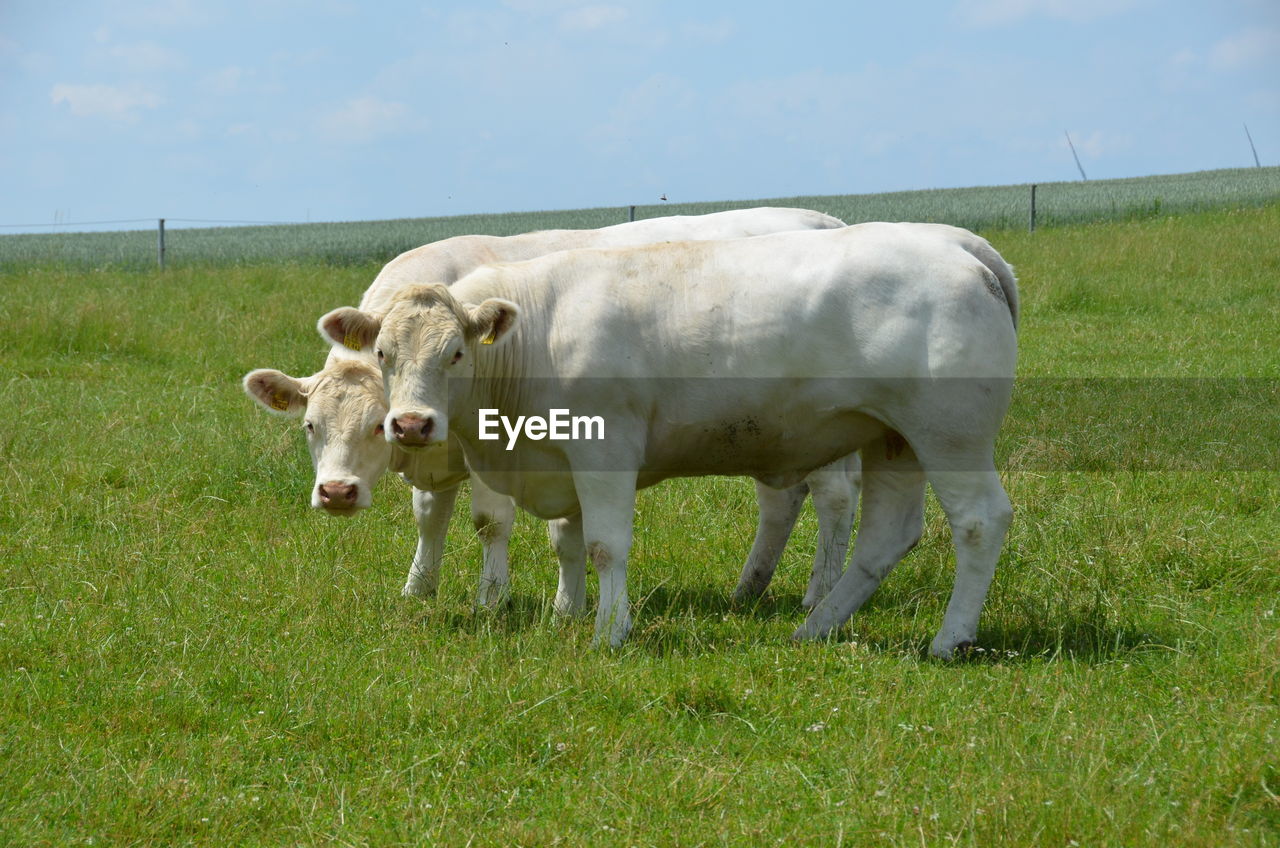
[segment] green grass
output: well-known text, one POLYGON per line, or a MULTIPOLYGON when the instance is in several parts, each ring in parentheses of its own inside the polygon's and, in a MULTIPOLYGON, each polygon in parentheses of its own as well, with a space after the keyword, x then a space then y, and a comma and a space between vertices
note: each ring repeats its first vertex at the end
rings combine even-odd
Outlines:
POLYGON ((1019 397, 999 447, 1016 517, 981 624, 982 654, 954 665, 926 661, 923 651, 940 622, 954 567, 942 514, 931 500, 923 540, 834 644, 791 645, 817 529, 806 512, 767 599, 741 610, 727 602, 755 522, 751 485, 740 479, 673 481, 641 495, 631 575, 637 629, 619 652, 589 651, 592 620, 559 621, 550 613, 555 571, 542 524, 522 515, 512 544, 514 605, 498 615, 472 611, 479 551, 463 507, 454 521, 440 597, 427 603, 398 597, 415 536, 405 486, 385 479, 372 510, 349 522, 316 515, 305 505, 311 474, 298 428, 260 413, 240 391, 239 376, 257 366, 308 374, 323 358, 311 322, 326 308, 355 301, 378 266, 287 265, 89 273, 32 267, 0 276, 5 331, 0 341, 0 472, 0 845, 974 845, 1275 845, 1280 842, 1280 487, 1272 461, 1197 449, 1193 404, 1168 400, 1164 386, 1256 386, 1274 394, 1232 393, 1231 438, 1267 443, 1280 360, 1274 333, 1280 207, 988 235, 1019 271, 1024 304, 1019 397), (1171 469, 1170 452, 1193 449, 1194 471, 1136 471, 1144 457, 1171 469))
MULTIPOLYGON (((387 261, 404 250, 447 237, 471 233, 509 235, 538 229, 599 227, 627 221, 627 208, 597 208, 397 220, 269 226, 166 229, 166 263, 170 266, 201 264, 230 265, 267 261, 321 262, 345 265, 387 261)), ((1265 205, 1280 200, 1280 167, 1209 171, 1125 179, 1040 184, 1037 194, 1037 225, 1043 228, 1098 221, 1141 220, 1174 213, 1265 205)), ((709 212, 762 205, 790 206, 817 209, 852 223, 867 221, 928 221, 948 223, 976 230, 1026 228, 1029 217, 1030 185, 1010 185, 858 195, 811 196, 743 201, 666 204, 636 207, 636 218, 709 212)), ((36 264, 82 268, 149 268, 156 264, 157 235, 154 229, 125 232, 0 235, 0 267, 36 264)))

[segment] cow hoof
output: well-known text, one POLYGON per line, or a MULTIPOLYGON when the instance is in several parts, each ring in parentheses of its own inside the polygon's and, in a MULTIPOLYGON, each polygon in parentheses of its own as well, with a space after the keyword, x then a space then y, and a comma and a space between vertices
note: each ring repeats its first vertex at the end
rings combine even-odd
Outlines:
POLYGON ((510 604, 511 598, 509 587, 488 586, 482 589, 477 598, 477 607, 495 611, 503 608, 510 604))
POLYGON ((574 618, 583 615, 588 609, 585 603, 569 598, 557 596, 553 603, 553 609, 556 615, 563 618, 574 618))
POLYGON ((807 621, 792 634, 792 640, 796 642, 819 641, 828 638, 833 631, 833 628, 825 628, 814 625, 812 625, 807 621))
POLYGON ((619 649, 626 640, 632 627, 629 621, 614 626, 608 634, 597 633, 594 637, 592 643, 592 649, 606 648, 611 649, 619 649))
POLYGON ((769 580, 753 577, 739 581, 731 596, 732 603, 739 605, 749 605, 758 601, 762 598, 769 586, 769 580))
POLYGON ((963 658, 970 655, 976 646, 976 642, 972 640, 963 640, 953 644, 935 639, 930 648, 930 656, 940 660, 949 661, 963 658))
POLYGON ((412 597, 424 599, 428 599, 436 596, 436 587, 427 585, 425 582, 421 583, 408 582, 402 589, 401 593, 403 597, 412 597))

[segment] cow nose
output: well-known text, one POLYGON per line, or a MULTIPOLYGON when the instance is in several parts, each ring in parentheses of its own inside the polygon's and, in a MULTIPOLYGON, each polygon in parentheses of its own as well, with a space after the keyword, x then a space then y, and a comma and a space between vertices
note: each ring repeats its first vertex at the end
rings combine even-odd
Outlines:
POLYGON ((348 509, 355 505, 358 494, 358 489, 357 485, 338 482, 327 482, 320 485, 318 490, 321 503, 326 508, 348 509))
POLYGON ((434 427, 434 419, 429 417, 425 418, 417 415, 402 415, 393 419, 391 428, 393 437, 398 443, 408 446, 426 446, 434 427))

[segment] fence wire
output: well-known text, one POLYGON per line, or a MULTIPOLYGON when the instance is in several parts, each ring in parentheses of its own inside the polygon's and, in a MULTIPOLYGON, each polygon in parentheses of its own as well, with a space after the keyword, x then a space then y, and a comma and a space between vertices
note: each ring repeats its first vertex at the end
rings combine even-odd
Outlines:
POLYGON ((402 252, 436 240, 464 234, 512 235, 536 230, 593 228, 664 215, 691 215, 764 205, 812 208, 853 224, 866 221, 910 221, 946 223, 981 232, 1058 226, 1099 221, 1140 219, 1215 209, 1256 207, 1280 203, 1280 166, 1211 171, 1152 177, 899 192, 869 195, 833 195, 706 203, 665 203, 657 205, 336 223, 309 223, 252 219, 190 218, 146 218, 0 225, 0 229, 121 225, 151 223, 155 228, 117 231, 0 234, 0 267, 43 265, 98 268, 153 268, 163 255, 164 265, 281 262, 318 262, 339 265, 385 262, 402 252), (161 222, 203 225, 163 231, 161 222), (1030 214, 1034 187, 1035 212, 1030 214))

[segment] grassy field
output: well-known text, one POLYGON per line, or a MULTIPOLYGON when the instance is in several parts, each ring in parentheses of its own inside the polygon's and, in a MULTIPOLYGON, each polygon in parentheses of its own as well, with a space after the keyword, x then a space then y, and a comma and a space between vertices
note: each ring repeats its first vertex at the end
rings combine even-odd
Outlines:
POLYGON ((619 652, 589 651, 592 620, 557 621, 550 612, 555 570, 542 525, 522 515, 513 544, 514 605, 497 615, 471 609, 480 549, 460 508, 439 597, 429 603, 398 597, 414 539, 406 487, 387 478, 372 510, 349 522, 316 515, 305 504, 311 479, 301 432, 254 409, 237 382, 253 366, 310 374, 323 357, 311 323, 326 308, 355 301, 378 267, 298 264, 140 272, 25 269, 0 276, 6 331, 0 339, 0 469, 0 845, 798 845, 1259 846, 1280 844, 1280 487, 1275 460, 1280 206, 987 234, 1019 271, 1023 303, 1019 397, 999 449, 1016 516, 980 629, 981 654, 951 665, 923 658, 951 585, 953 562, 941 512, 931 500, 924 539, 835 643, 792 645, 817 528, 806 513, 766 600, 737 610, 727 600, 751 540, 755 503, 746 480, 672 481, 641 495, 631 570, 637 629, 619 652), (1203 447, 1201 403, 1221 390, 1233 403, 1207 434, 1228 452, 1203 447))
MULTIPOLYGON (((469 233, 508 235, 539 229, 600 227, 627 221, 627 208, 604 208, 379 221, 303 224, 283 226, 172 228, 166 234, 166 262, 169 267, 271 261, 323 262, 340 265, 385 262, 402 251, 442 238, 469 233)), ((1090 222, 1154 218, 1171 213, 1266 205, 1280 201, 1280 167, 1208 171, 1124 179, 1048 183, 1037 186, 1037 225, 1042 228, 1090 222)), ((867 221, 931 221, 948 223, 976 230, 1026 228, 1029 221, 1030 185, 1007 185, 860 195, 813 196, 725 202, 675 203, 636 207, 637 219, 667 215, 696 214, 763 204, 817 209, 852 223, 867 221)), ((128 268, 141 271, 156 265, 157 234, 153 224, 149 229, 121 232, 0 235, 0 267, 35 264, 81 268, 128 268)))

